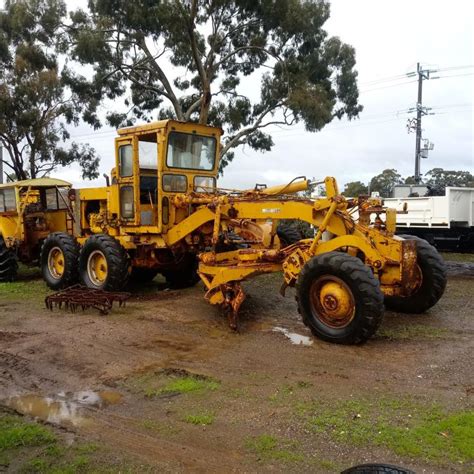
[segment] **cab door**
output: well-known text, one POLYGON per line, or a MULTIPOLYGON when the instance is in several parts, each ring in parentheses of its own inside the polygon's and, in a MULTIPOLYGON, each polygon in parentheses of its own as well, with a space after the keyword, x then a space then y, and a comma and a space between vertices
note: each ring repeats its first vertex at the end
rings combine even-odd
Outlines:
POLYGON ((116 140, 116 161, 117 179, 119 202, 119 216, 124 225, 140 225, 139 212, 139 181, 138 149, 136 137, 120 138, 116 140))

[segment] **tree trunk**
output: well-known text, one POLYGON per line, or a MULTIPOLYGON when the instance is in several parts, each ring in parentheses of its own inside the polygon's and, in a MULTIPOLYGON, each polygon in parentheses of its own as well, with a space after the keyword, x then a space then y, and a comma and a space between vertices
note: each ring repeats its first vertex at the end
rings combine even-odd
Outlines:
POLYGON ((199 123, 207 125, 209 112, 211 101, 212 96, 210 91, 210 87, 205 87, 202 94, 202 99, 200 111, 199 123))

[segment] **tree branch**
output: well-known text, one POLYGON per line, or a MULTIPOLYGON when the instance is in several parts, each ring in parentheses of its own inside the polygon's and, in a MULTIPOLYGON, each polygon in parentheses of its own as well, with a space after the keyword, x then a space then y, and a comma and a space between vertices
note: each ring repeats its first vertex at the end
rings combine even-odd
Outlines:
POLYGON ((157 64, 147 46, 144 37, 142 37, 139 44, 142 49, 149 60, 149 62, 156 73, 159 79, 166 91, 167 97, 173 105, 178 120, 184 120, 184 115, 181 106, 178 99, 175 94, 169 81, 167 77, 159 65, 157 64))
POLYGON ((195 110, 197 110, 201 103, 203 99, 203 98, 201 95, 197 100, 190 105, 186 112, 184 116, 184 120, 187 121, 189 121, 192 114, 195 110))
POLYGON ((286 124, 286 122, 274 121, 268 122, 262 125, 263 120, 267 114, 284 105, 284 102, 282 102, 268 108, 260 114, 254 124, 250 127, 245 128, 232 137, 228 141, 221 150, 220 155, 223 156, 228 152, 230 148, 237 146, 239 144, 242 137, 247 136, 259 129, 266 127, 273 124, 286 124))

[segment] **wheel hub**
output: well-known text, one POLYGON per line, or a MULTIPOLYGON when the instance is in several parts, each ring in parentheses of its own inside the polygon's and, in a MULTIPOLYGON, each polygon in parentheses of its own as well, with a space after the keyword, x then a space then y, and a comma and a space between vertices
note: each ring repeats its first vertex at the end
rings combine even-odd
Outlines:
POLYGON ((93 284, 97 286, 101 286, 105 281, 108 274, 108 270, 107 261, 104 254, 98 250, 94 250, 90 255, 88 259, 87 266, 87 270, 89 278, 93 284))
POLYGON ((339 328, 347 326, 353 319, 355 312, 355 302, 353 294, 347 284, 341 279, 332 275, 328 275, 319 278, 312 284, 310 292, 310 299, 313 310, 313 314, 322 322, 330 327, 339 328))
POLYGON ((62 251, 59 247, 54 247, 49 251, 48 258, 48 269, 51 276, 56 279, 60 279, 64 274, 65 266, 64 255, 62 251))

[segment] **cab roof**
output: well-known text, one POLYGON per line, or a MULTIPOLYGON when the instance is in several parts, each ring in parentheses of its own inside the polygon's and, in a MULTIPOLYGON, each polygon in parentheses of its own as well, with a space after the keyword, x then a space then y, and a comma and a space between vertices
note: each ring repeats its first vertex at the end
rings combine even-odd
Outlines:
POLYGON ((32 187, 36 188, 57 187, 70 187, 73 185, 70 183, 59 179, 51 178, 38 178, 36 179, 32 179, 26 180, 16 181, 0 184, 0 189, 20 187, 32 187))
POLYGON ((198 130, 200 129, 204 131, 205 129, 217 131, 220 135, 222 133, 222 129, 219 128, 192 122, 187 122, 169 119, 164 120, 156 121, 150 123, 146 123, 128 127, 121 128, 117 130, 118 135, 128 135, 137 133, 141 133, 152 132, 167 127, 168 125, 173 126, 181 127, 186 126, 198 130))

